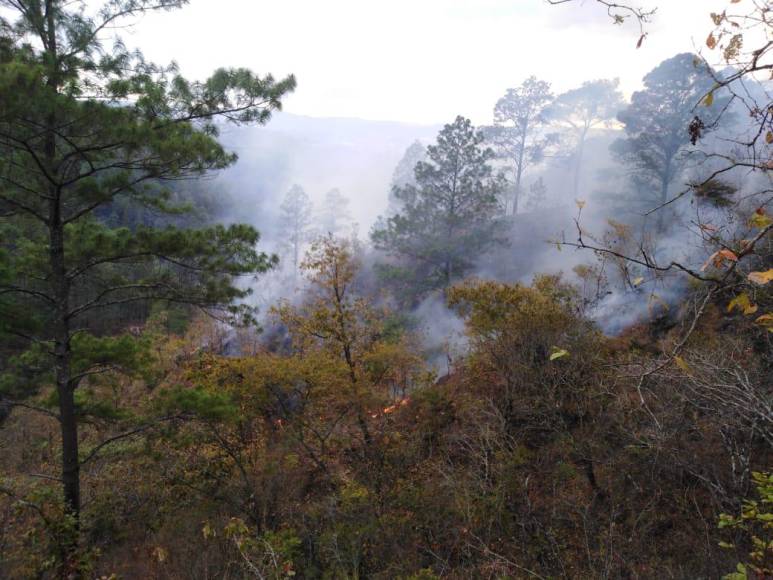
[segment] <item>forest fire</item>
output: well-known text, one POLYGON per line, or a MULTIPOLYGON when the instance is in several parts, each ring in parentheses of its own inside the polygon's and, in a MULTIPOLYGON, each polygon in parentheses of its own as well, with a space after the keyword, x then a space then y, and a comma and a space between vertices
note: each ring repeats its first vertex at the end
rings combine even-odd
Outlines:
POLYGON ((773 578, 773 4, 771 0, 441 0, 255 2, 246 0, 0 0, 0 580, 247 578, 456 580, 495 578, 609 579, 773 578))
POLYGON ((411 401, 409 396, 400 400, 394 404, 384 408, 379 412, 371 414, 371 418, 377 418, 380 416, 392 414, 401 408, 409 405, 411 401))

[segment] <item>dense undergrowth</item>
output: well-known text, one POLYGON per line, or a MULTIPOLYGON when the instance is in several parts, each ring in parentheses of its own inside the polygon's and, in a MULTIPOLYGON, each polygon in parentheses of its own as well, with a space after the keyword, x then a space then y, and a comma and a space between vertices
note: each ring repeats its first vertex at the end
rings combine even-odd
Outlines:
MULTIPOLYGON (((394 316, 355 293, 356 262, 346 245, 329 240, 317 245, 305 264, 313 286, 304 304, 274 309, 272 322, 286 337, 254 346, 254 354, 231 358, 217 355, 217 323, 196 318, 183 337, 168 332, 160 315, 145 325, 154 380, 92 379, 81 401, 120 399, 123 416, 90 420, 84 430, 83 563, 96 576, 126 578, 473 578, 714 578, 733 570, 738 562, 753 564, 753 536, 770 542, 769 520, 734 522, 744 500, 757 501, 750 475, 769 466, 769 432, 751 404, 763 405, 771 382, 771 334, 719 299, 709 305, 678 361, 643 376, 638 370, 672 347, 685 331, 681 323, 641 324, 614 338, 604 336, 582 315, 576 291, 557 277, 538 277, 530 287, 470 279, 447 292, 448 303, 466 320, 467 351, 447 375, 437 376, 424 365, 416 337, 392 322, 394 316), (106 447, 93 447, 109 437, 119 437, 106 447)), ((0 433, 4 496, 0 508, 4 577, 34 577, 56 570, 67 525, 54 484, 40 474, 55 472, 58 449, 55 420, 21 408, 10 417, 0 433)), ((684 304, 703 298, 699 289, 684 304)), ((760 304, 771 298, 760 291, 760 304)))

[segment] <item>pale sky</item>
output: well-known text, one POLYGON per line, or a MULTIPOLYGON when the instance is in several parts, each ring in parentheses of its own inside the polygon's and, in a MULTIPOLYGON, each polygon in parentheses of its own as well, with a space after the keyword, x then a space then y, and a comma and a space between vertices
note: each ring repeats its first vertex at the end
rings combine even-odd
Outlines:
POLYGON ((489 122, 494 104, 508 87, 514 87, 532 73, 550 82, 558 93, 590 79, 619 77, 626 95, 640 86, 642 76, 667 57, 702 46, 712 26, 708 13, 728 7, 729 0, 633 0, 641 4, 659 6, 642 49, 635 49, 639 31, 633 23, 615 27, 600 6, 591 0, 551 7, 543 0, 350 0, 191 0, 190 5, 172 13, 148 15, 122 35, 129 46, 140 47, 148 58, 157 62, 177 61, 186 77, 203 78, 218 66, 242 66, 278 76, 293 72, 299 82, 295 93, 284 102, 286 112, 319 117, 350 117, 429 124, 449 122, 459 113, 479 124, 489 122))

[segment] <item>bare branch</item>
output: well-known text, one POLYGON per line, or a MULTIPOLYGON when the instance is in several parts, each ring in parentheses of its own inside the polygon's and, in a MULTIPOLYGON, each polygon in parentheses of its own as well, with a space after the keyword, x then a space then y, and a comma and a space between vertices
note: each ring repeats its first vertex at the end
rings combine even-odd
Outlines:
POLYGON ((118 441, 129 438, 157 427, 161 424, 184 418, 187 416, 183 414, 176 414, 178 415, 169 416, 158 419, 150 423, 142 425, 136 428, 114 436, 103 441, 93 448, 85 458, 79 462, 81 466, 87 463, 96 457, 99 452, 106 447, 118 441))
MULTIPOLYGON (((621 24, 626 20, 632 18, 637 22, 640 30, 640 39, 637 47, 640 46, 642 41, 646 35, 645 25, 652 21, 657 9, 647 9, 627 3, 620 3, 607 0, 595 0, 596 3, 606 8, 607 13, 615 24, 621 24)), ((548 4, 555 5, 565 4, 573 2, 577 2, 577 0, 547 0, 548 4)))

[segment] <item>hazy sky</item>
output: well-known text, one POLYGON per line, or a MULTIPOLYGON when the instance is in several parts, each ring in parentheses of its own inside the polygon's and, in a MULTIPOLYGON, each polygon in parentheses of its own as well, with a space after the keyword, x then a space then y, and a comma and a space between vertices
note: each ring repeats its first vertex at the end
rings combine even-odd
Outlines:
POLYGON ((494 103, 505 91, 533 73, 551 82, 558 93, 593 78, 619 77, 626 94, 640 87, 640 78, 666 57, 701 46, 712 25, 708 13, 726 8, 730 0, 632 0, 641 4, 658 6, 658 13, 642 49, 634 49, 639 32, 633 24, 615 26, 593 0, 578 0, 570 5, 550 6, 543 0, 277 0, 192 0, 189 6, 171 13, 147 16, 132 29, 122 32, 128 45, 141 47, 149 59, 162 62, 176 60, 185 76, 202 78, 218 66, 246 66, 258 72, 279 75, 294 72, 298 80, 297 92, 286 100, 285 111, 303 115, 349 117, 424 123, 450 122, 457 113, 469 116, 477 123, 489 122, 494 103))

